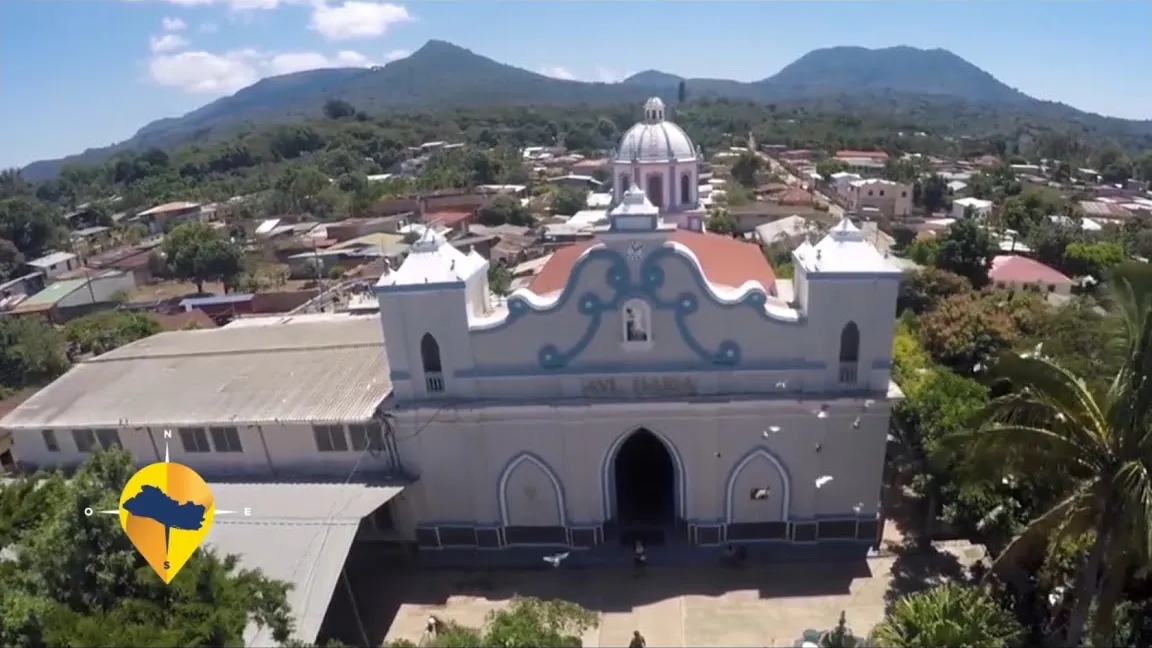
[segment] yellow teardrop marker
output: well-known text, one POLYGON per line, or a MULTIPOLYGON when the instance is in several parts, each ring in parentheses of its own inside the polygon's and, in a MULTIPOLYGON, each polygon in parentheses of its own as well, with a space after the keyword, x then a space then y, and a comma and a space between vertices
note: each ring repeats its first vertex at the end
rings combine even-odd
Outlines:
POLYGON ((206 538, 215 516, 214 498, 208 485, 196 472, 182 464, 164 462, 149 465, 136 472, 123 489, 119 503, 119 518, 122 526, 132 543, 165 583, 169 584, 206 538))

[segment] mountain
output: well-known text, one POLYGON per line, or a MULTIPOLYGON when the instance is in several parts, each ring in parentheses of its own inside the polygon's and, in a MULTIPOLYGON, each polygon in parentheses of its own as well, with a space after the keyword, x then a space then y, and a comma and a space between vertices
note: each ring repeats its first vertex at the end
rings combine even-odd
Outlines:
POLYGON ((339 97, 367 113, 496 105, 565 105, 639 102, 652 95, 673 99, 682 80, 691 97, 722 97, 770 103, 837 100, 848 109, 889 109, 935 100, 1017 112, 1073 122, 1115 137, 1152 137, 1152 121, 1121 120, 1087 113, 1065 105, 1032 98, 945 49, 924 50, 905 46, 877 49, 838 47, 813 50, 768 78, 752 82, 681 77, 657 70, 644 71, 617 83, 594 83, 556 79, 492 60, 447 42, 432 40, 408 57, 382 67, 315 70, 268 78, 177 118, 160 119, 145 126, 127 141, 59 160, 37 161, 24 169, 24 176, 32 181, 53 176, 64 163, 100 163, 119 151, 168 146, 222 136, 251 125, 298 120, 319 115, 326 100, 339 97))

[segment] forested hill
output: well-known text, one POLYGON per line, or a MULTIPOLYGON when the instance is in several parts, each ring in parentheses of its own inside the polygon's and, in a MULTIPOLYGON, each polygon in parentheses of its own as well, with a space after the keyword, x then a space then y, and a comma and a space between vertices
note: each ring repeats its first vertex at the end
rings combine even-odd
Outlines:
MULTIPOLYGON (((500 106, 549 105, 603 105, 641 101, 653 93, 675 101, 681 80, 689 96, 749 100, 768 104, 819 105, 821 110, 921 112, 926 109, 958 113, 970 122, 1015 120, 1021 125, 1110 139, 1129 149, 1152 148, 1152 121, 1135 121, 1104 117, 1025 95, 949 51, 897 47, 873 50, 856 47, 835 47, 810 52, 769 78, 748 83, 722 79, 685 79, 653 69, 613 84, 559 80, 498 62, 449 43, 432 40, 407 58, 377 68, 317 70, 269 78, 178 118, 161 119, 146 126, 128 141, 58 160, 35 162, 24 169, 24 176, 33 181, 54 175, 64 163, 100 163, 119 151, 169 147, 187 142, 224 137, 256 124, 297 121, 320 115, 327 99, 343 99, 369 115, 388 111, 500 106)), ((983 137, 988 132, 964 133, 983 137)))

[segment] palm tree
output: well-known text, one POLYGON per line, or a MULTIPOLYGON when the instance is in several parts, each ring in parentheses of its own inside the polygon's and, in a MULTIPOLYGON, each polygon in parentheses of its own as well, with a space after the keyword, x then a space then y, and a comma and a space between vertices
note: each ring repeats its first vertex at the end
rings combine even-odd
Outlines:
POLYGON ((896 602, 882 623, 875 627, 868 641, 868 645, 890 648, 918 648, 928 646, 946 646, 962 648, 998 648, 1016 645, 1023 633, 1020 625, 1010 614, 1001 608, 982 590, 976 587, 948 584, 904 597, 896 602))
POLYGON ((1012 392, 993 400, 981 414, 979 428, 952 438, 956 450, 985 469, 995 465, 1004 477, 1032 473, 1047 481, 1058 475, 1062 490, 1054 505, 1035 518, 996 560, 998 564, 1015 562, 1025 548, 1057 538, 1090 534, 1092 542, 1072 593, 1072 604, 1061 646, 1080 646, 1094 601, 1098 605, 1094 626, 1103 636, 1111 636, 1114 612, 1126 573, 1134 560, 1143 560, 1152 548, 1152 432, 1152 277, 1147 269, 1130 266, 1118 268, 1112 282, 1113 299, 1125 324, 1126 361, 1107 388, 1093 386, 1040 353, 1040 347, 1029 353, 1004 355, 994 369, 996 375, 1011 382, 1012 392))

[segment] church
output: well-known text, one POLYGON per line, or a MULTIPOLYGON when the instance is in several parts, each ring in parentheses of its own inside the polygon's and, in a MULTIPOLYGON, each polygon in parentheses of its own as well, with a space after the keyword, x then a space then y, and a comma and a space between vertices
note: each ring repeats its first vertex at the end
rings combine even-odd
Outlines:
POLYGON ((625 133, 612 159, 613 206, 592 240, 557 250, 528 286, 499 299, 488 286, 488 261, 474 252, 462 253, 437 234, 426 232, 400 267, 375 285, 392 387, 391 412, 397 448, 418 479, 405 490, 414 539, 423 550, 620 546, 639 538, 654 546, 706 547, 734 543, 875 543, 890 409, 901 394, 889 377, 899 273, 846 218, 819 241, 804 241, 792 252, 793 279, 779 280, 757 245, 708 232, 697 192, 701 153, 655 97, 644 106, 644 119, 625 133))

